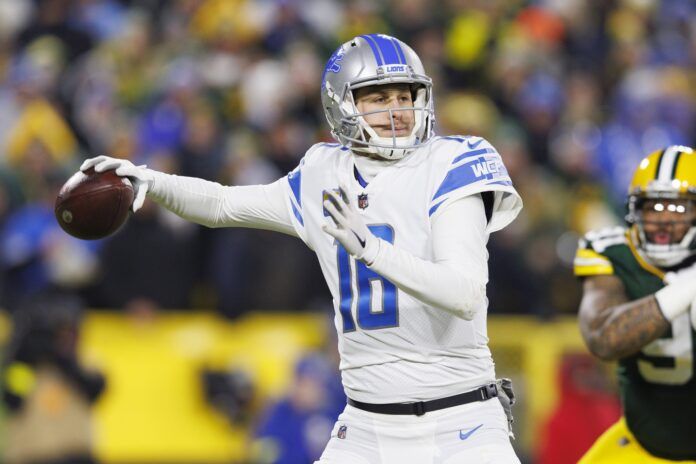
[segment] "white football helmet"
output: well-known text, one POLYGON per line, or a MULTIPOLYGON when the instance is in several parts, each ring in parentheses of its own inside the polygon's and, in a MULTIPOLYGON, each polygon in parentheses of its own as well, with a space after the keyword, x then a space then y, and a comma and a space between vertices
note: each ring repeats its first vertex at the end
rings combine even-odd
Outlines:
POLYGON ((420 59, 410 47, 398 39, 382 34, 370 34, 356 37, 340 46, 332 55, 326 65, 322 78, 321 97, 324 110, 334 138, 352 150, 372 154, 388 160, 400 159, 431 137, 434 120, 434 114, 431 78, 426 75, 420 59), (392 112, 402 110, 397 108, 367 113, 360 113, 356 106, 353 93, 355 89, 369 86, 402 83, 410 84, 415 106, 406 108, 414 111, 415 123, 410 135, 401 137, 380 137, 377 133, 364 119, 364 115, 379 112, 388 112, 393 125, 392 112))

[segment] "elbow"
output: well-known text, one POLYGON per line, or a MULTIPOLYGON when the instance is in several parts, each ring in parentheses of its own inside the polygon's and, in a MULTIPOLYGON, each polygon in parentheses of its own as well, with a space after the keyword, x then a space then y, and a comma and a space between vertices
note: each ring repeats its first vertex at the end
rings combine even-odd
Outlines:
POLYGON ((458 299, 451 301, 432 301, 424 300, 428 304, 438 309, 449 313, 461 319, 468 321, 472 321, 479 311, 479 306, 465 299, 458 299))
POLYGON ((455 306, 452 312, 458 317, 464 320, 469 321, 473 320, 477 312, 475 308, 474 308, 469 305, 462 305, 460 306, 455 306))
POLYGON ((590 346, 589 349, 592 354, 601 360, 608 362, 616 361, 621 358, 616 351, 608 347, 603 346, 597 347, 590 346))
POLYGON ((486 297, 486 285, 471 283, 471 285, 463 285, 461 291, 454 306, 454 311, 458 316, 466 321, 470 321, 474 319, 479 312, 486 311, 487 302, 486 297))
POLYGON ((586 344, 590 352, 600 360, 610 362, 617 361, 626 355, 622 352, 619 346, 616 346, 609 341, 608 337, 604 337, 601 333, 586 338, 586 344))
POLYGON ((474 291, 465 292, 461 292, 450 307, 455 315, 465 320, 470 321, 474 319, 478 313, 486 310, 485 286, 481 286, 481 288, 475 288, 474 291))

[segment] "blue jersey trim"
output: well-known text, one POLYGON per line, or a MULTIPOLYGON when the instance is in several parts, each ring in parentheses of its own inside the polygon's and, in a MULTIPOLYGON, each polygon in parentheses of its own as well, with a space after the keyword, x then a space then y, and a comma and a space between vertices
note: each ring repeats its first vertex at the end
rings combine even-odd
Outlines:
POLYGON ((480 149, 471 151, 463 153, 459 155, 453 160, 451 164, 455 164, 463 159, 465 159, 473 156, 477 156, 481 155, 486 154, 496 153, 495 149, 487 148, 480 149))
POLYGON ((482 180, 493 180, 493 175, 488 173, 484 174, 477 174, 474 168, 474 164, 482 160, 477 158, 454 168, 449 171, 439 188, 433 197, 433 200, 452 191, 482 180))
POLYGON ((344 145, 342 145, 339 143, 332 143, 324 142, 319 144, 322 146, 333 148, 338 148, 342 151, 346 151, 350 149, 344 145))
POLYGON ((375 57, 377 64, 377 66, 381 66, 383 65, 383 61, 380 52, 377 45, 373 40, 373 38, 369 35, 361 35, 360 37, 364 38, 366 41, 370 46, 375 57))
POLYGON ((297 202, 298 206, 300 207, 302 206, 301 199, 301 171, 302 170, 298 169, 288 174, 287 178, 290 186, 297 202))
POLYGON ((291 204, 293 212, 299 223, 303 226, 304 226, 303 219, 301 214, 297 208, 291 200, 291 204))
POLYGON ((462 143, 466 140, 463 138, 451 136, 445 136, 441 138, 447 140, 454 140, 460 143, 462 143))
POLYGON ((443 200, 430 208, 429 212, 429 216, 432 216, 436 211, 445 201, 446 200, 443 200))
POLYGON ((354 174, 355 178, 358 182, 363 188, 367 187, 368 183, 369 182, 365 181, 363 177, 362 177, 357 169, 358 168, 354 166, 354 174))
POLYGON ((487 183, 486 185, 498 185, 511 186, 514 184, 510 181, 505 180, 503 181, 495 181, 487 183))

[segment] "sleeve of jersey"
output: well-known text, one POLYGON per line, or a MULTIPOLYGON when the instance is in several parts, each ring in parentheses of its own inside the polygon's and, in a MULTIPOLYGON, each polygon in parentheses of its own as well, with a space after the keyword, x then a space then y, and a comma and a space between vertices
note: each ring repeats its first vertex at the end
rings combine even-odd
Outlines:
POLYGON ((467 196, 488 191, 494 192, 494 200, 492 216, 487 225, 487 232, 492 233, 505 227, 515 219, 522 208, 522 200, 515 188, 500 155, 494 147, 484 139, 476 137, 460 139, 454 137, 450 140, 459 140, 459 143, 452 141, 454 149, 451 156, 445 158, 448 163, 444 168, 444 173, 442 179, 438 184, 430 200, 429 213, 432 221, 442 211, 447 204, 467 196))
POLYGON ((597 275, 610 275, 614 274, 614 269, 611 261, 606 257, 593 249, 590 241, 585 238, 580 240, 578 248, 576 252, 573 265, 575 276, 582 277, 597 275))
POLYGON ((210 227, 243 227, 271 230, 297 236, 285 204, 285 177, 269 185, 235 186, 227 186, 197 178, 170 175, 152 171, 156 179, 148 196, 154 201, 178 215, 193 222, 210 227))
POLYGON ((312 161, 313 155, 321 144, 318 144, 309 149, 296 168, 285 177, 283 184, 285 205, 296 235, 308 245, 310 249, 314 249, 313 245, 309 242, 309 238, 305 226, 305 222, 308 218, 304 208, 303 190, 306 189, 305 182, 307 178, 306 174, 307 170, 314 166, 312 161))
POLYGON ((285 177, 283 184, 284 198, 286 208, 296 235, 302 239, 306 244, 308 241, 305 226, 305 217, 303 213, 302 196, 302 184, 303 170, 306 158, 303 158, 299 165, 285 177))
POLYGON ((395 284, 398 288, 422 302, 451 313, 465 320, 471 320, 480 312, 486 310, 487 256, 486 245, 488 238, 483 202, 479 194, 458 200, 447 206, 434 222, 432 226, 433 260, 423 259, 381 240, 379 250, 370 268, 395 284))

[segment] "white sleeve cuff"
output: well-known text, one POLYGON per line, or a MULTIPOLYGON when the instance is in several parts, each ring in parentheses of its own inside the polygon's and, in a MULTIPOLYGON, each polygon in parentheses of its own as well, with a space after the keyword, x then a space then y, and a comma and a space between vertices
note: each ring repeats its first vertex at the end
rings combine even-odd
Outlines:
POLYGON ((696 298, 696 267, 680 273, 670 279, 670 283, 655 293, 655 297, 662 312, 666 319, 671 322, 677 317, 689 310, 692 303, 696 298))

